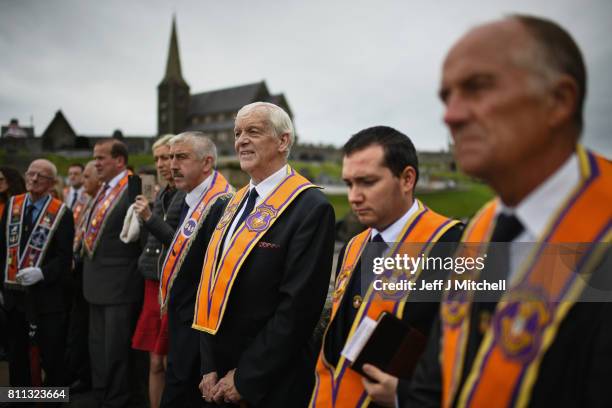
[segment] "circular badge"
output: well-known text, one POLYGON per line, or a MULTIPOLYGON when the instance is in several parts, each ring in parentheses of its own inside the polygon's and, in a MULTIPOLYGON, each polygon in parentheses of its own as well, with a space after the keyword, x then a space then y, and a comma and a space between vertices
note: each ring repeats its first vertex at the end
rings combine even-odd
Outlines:
POLYGON ((191 219, 185 223, 183 227, 183 235, 187 237, 189 237, 195 232, 197 224, 195 220, 191 219))

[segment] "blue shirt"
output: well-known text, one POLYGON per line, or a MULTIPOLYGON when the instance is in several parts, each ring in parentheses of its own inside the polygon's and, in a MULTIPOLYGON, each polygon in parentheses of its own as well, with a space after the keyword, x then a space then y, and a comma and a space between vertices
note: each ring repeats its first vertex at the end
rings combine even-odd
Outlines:
MULTIPOLYGON (((47 201, 50 197, 50 195, 45 195, 33 203, 34 208, 32 210, 32 222, 35 222, 47 201)), ((28 207, 31 203, 31 197, 29 193, 27 196, 25 208, 27 210, 28 207)))

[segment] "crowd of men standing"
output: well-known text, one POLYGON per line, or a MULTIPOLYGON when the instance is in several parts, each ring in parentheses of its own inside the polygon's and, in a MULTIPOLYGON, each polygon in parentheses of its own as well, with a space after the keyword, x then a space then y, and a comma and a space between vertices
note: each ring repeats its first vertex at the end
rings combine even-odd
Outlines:
MULTIPOLYGON (((464 172, 487 183, 498 194, 466 224, 433 211, 414 196, 420 172, 415 146, 405 134, 386 126, 369 127, 351 136, 344 146, 342 175, 353 212, 366 228, 341 248, 329 308, 325 308, 332 271, 335 229, 334 210, 322 191, 292 168, 287 161, 295 136, 290 116, 276 105, 260 101, 243 107, 235 117, 235 148, 241 167, 250 177, 249 184, 235 190, 216 168, 216 147, 204 134, 192 132, 163 136, 152 147, 162 187, 153 202, 134 192, 126 145, 112 138, 96 142, 91 163, 69 167, 70 186, 63 201, 50 195, 58 170, 45 159, 33 160, 25 174, 27 193, 3 194, 0 234, 0 258, 4 282, 1 301, 8 318, 8 348, 11 386, 70 386, 74 393, 91 387, 101 407, 185 407, 218 406, 265 407, 612 406, 606 385, 612 380, 612 304, 608 298, 589 299, 586 288, 611 289, 612 166, 610 161, 580 145, 587 74, 579 48, 569 34, 554 22, 530 16, 515 15, 471 29, 451 49, 444 62, 439 96, 445 106, 444 120, 454 140, 456 161, 464 172), (512 249, 500 264, 489 263, 475 280, 497 276, 510 282, 499 301, 480 301, 473 292, 440 291, 424 300, 413 292, 395 296, 373 289, 371 255, 417 254, 443 257, 463 254, 461 242, 484 244, 484 254, 490 242, 543 244, 580 243, 585 246, 562 271, 548 267, 539 251, 527 256, 512 249), (367 321, 376 321, 389 314, 423 337, 423 353, 414 342, 399 358, 416 363, 413 371, 392 371, 372 363, 357 368, 347 348, 367 321), (322 337, 315 329, 320 322, 327 326, 322 337)), ((442 270, 423 268, 409 278, 417 283, 455 277, 442 270)), ((0 167, 0 184, 10 172, 0 167)))

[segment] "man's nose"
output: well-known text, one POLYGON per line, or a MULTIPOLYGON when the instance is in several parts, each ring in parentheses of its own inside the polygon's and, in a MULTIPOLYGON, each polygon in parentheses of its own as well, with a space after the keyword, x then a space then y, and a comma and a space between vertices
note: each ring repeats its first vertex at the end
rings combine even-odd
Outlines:
POLYGON ((468 105, 465 100, 456 94, 451 94, 446 101, 445 110, 443 118, 445 124, 451 129, 455 128, 463 124, 468 119, 469 115, 469 109, 468 105))

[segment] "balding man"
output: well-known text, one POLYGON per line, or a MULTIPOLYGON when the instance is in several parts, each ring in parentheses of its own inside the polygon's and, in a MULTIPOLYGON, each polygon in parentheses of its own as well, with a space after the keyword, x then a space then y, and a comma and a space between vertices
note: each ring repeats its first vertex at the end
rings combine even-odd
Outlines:
POLYGON ((242 168, 251 178, 250 183, 235 194, 211 237, 204 263, 196 307, 194 327, 202 331, 202 360, 204 376, 201 385, 203 397, 210 403, 245 404, 250 407, 300 407, 306 405, 313 382, 313 372, 316 355, 310 340, 323 308, 330 279, 334 237, 334 210, 322 193, 286 163, 293 140, 293 126, 288 114, 276 105, 259 102, 242 107, 235 120, 235 148, 242 168))
POLYGON ((482 208, 470 222, 463 237, 464 242, 484 242, 481 252, 496 247, 491 242, 509 242, 509 254, 492 268, 486 265, 482 273, 470 275, 467 279, 483 280, 498 276, 507 280, 508 288, 498 302, 477 301, 483 294, 455 290, 448 292, 441 308, 440 320, 416 375, 410 400, 405 406, 513 407, 518 406, 545 407, 612 406, 612 395, 609 390, 612 373, 612 304, 609 297, 611 261, 609 245, 612 220, 612 166, 609 160, 582 147, 579 142, 583 121, 582 114, 586 85, 586 71, 579 48, 569 34, 556 23, 536 17, 516 15, 472 29, 454 45, 444 61, 440 95, 446 107, 444 119, 453 137, 457 162, 466 174, 483 179, 497 193, 497 197, 482 208), (606 297, 594 297, 594 289, 607 288, 606 297))
POLYGON ((5 298, 5 307, 8 311, 9 323, 9 373, 11 386, 31 386, 33 378, 41 373, 31 373, 28 352, 29 339, 28 331, 34 327, 36 341, 40 348, 43 368, 45 372, 45 386, 64 386, 63 361, 65 342, 66 307, 63 289, 63 283, 71 267, 74 230, 72 212, 59 200, 52 198, 48 192, 54 183, 57 172, 55 165, 47 160, 40 159, 32 162, 26 173, 26 194, 13 196, 7 204, 0 228, 0 261, 2 266, 5 298))
POLYGON ((89 333, 89 345, 92 367, 92 386, 102 401, 103 407, 143 406, 146 398, 144 394, 144 374, 137 371, 141 364, 146 364, 141 353, 131 349, 131 339, 140 309, 143 290, 143 281, 138 271, 137 263, 141 250, 139 243, 124 243, 118 238, 129 206, 127 161, 128 153, 126 145, 117 139, 105 139, 96 143, 93 153, 97 172, 103 184, 95 198, 84 229, 83 242, 84 253, 83 266, 84 295, 90 306, 89 333))

